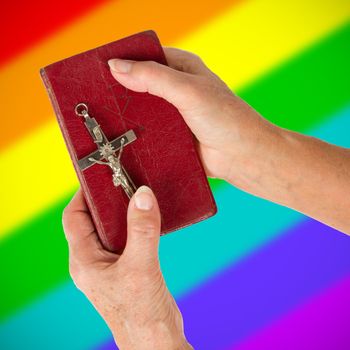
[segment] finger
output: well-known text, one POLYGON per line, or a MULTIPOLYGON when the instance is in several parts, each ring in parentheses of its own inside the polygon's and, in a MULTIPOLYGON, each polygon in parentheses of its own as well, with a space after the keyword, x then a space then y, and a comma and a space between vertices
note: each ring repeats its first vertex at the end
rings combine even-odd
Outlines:
POLYGON ((79 189, 65 209, 63 213, 62 220, 65 235, 68 242, 71 258, 81 261, 90 261, 96 258, 96 252, 103 249, 98 239, 92 219, 81 190, 79 189))
POLYGON ((163 48, 167 61, 168 65, 172 68, 177 70, 193 74, 201 74, 207 75, 211 74, 211 72, 199 56, 193 53, 183 50, 176 48, 171 47, 163 46, 163 48))
POLYGON ((141 92, 146 92, 163 98, 177 107, 180 112, 193 108, 194 103, 199 103, 198 97, 201 87, 198 80, 199 77, 185 72, 181 72, 165 65, 157 63, 153 61, 135 61, 116 59, 108 60, 113 77, 122 85, 134 91, 141 92))
POLYGON ((146 186, 141 186, 136 192, 130 201, 128 209, 127 218, 128 227, 127 231, 127 243, 122 258, 130 264, 140 269, 157 266, 159 264, 158 257, 158 249, 161 225, 160 213, 157 201, 155 196, 150 188, 146 186))

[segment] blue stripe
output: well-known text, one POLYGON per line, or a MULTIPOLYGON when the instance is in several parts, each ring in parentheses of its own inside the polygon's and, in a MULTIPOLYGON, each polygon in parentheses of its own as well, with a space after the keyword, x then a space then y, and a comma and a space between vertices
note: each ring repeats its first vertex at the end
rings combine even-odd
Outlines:
MULTIPOLYGON (((350 237, 308 218, 271 244, 245 259, 239 264, 228 269, 180 300, 178 304, 185 321, 185 330, 188 339, 195 349, 216 350, 233 346, 253 332, 263 327, 325 288, 350 275, 350 237)), ((109 350, 117 349, 114 342, 110 342, 98 349, 109 350)))
POLYGON ((239 265, 233 267, 180 301, 179 305, 184 317, 188 338, 195 349, 221 349, 234 345, 238 342, 295 307, 299 304, 350 274, 350 237, 308 218, 305 223, 299 224, 288 233, 259 252, 251 256, 239 265))

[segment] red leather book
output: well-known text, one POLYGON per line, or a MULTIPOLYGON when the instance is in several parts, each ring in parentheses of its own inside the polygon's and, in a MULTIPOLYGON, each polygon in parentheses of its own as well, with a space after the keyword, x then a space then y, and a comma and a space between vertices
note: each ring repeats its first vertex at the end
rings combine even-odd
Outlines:
POLYGON ((135 60, 151 60, 167 65, 166 58, 156 34, 152 31, 145 31, 79 54, 55 63, 41 69, 41 75, 47 89, 72 161, 84 193, 85 198, 101 241, 106 249, 120 253, 125 246, 127 233, 126 216, 129 198, 122 185, 114 184, 113 179, 129 186, 147 185, 152 188, 159 202, 162 220, 161 235, 195 223, 216 214, 216 205, 196 149, 193 136, 182 117, 174 106, 163 99, 146 93, 133 92, 120 85, 111 75, 107 62, 110 58, 121 58, 135 60), (120 161, 123 168, 122 173, 107 163, 107 159, 116 161, 122 141, 124 143, 120 161), (107 158, 114 152, 114 158, 107 158))

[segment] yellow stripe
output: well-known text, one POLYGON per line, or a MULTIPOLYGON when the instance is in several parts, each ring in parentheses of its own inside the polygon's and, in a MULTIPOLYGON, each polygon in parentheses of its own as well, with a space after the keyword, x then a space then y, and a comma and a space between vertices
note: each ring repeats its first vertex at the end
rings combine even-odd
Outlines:
MULTIPOLYGON (((349 16, 349 1, 324 1, 320 2, 295 0, 286 7, 286 2, 257 0, 242 4, 199 29, 183 41, 174 44, 174 46, 185 48, 199 53, 210 66, 225 79, 230 86, 238 88, 249 82, 321 37, 346 21, 349 16)), ((0 222, 0 236, 6 235, 11 229, 40 212, 76 187, 78 183, 56 123, 52 120, 0 155, 1 181, 0 191, 2 220, 0 222)))
POLYGON ((15 226, 19 225, 25 220, 33 216, 52 204, 64 195, 67 191, 71 191, 78 186, 78 181, 73 168, 60 131, 58 125, 52 121, 42 126, 33 133, 23 138, 11 148, 9 152, 4 152, 0 157, 0 167, 7 171, 1 171, 0 184, 0 196, 1 200, 0 209, 2 212, 0 223, 0 236, 4 234, 7 230, 15 226))
POLYGON ((315 41, 350 18, 350 0, 329 1, 309 0, 282 1, 276 0, 256 0, 243 3, 238 8, 215 19, 204 28, 200 28, 187 37, 180 43, 181 48, 195 52, 205 59, 206 64, 212 69, 231 86, 237 88, 249 83, 263 73, 282 62, 297 52, 302 50, 315 41))

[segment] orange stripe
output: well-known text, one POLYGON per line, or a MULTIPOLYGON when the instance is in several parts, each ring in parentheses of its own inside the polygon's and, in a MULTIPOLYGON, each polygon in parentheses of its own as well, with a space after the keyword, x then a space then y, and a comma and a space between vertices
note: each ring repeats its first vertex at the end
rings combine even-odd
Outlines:
POLYGON ((221 0, 216 2, 214 7, 211 2, 204 1, 200 4, 186 0, 165 3, 160 0, 133 0, 122 0, 111 2, 91 13, 83 17, 77 22, 62 30, 57 34, 4 67, 0 72, 0 96, 1 114, 7 118, 2 118, 2 129, 6 131, 0 139, 0 148, 4 148, 13 142, 52 117, 52 110, 38 73, 40 67, 74 54, 88 49, 146 29, 155 29, 164 45, 175 41, 211 18, 217 15, 239 0, 221 0))

